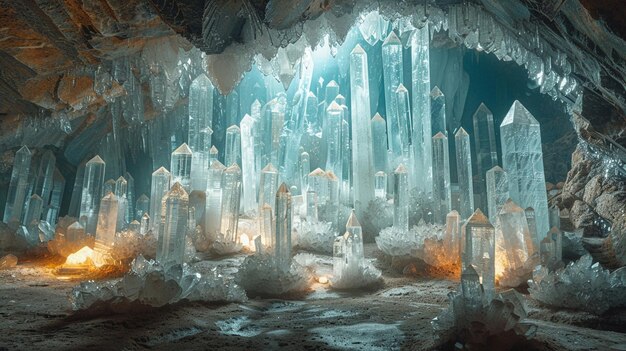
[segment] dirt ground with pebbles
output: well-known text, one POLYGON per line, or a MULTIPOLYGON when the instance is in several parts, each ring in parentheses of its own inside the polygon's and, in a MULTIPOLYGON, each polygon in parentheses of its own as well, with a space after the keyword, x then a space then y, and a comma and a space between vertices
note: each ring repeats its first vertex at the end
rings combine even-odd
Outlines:
MULTIPOLYGON (((373 292, 338 292, 329 290, 327 285, 313 284, 311 293, 301 300, 286 300, 253 298, 246 302, 221 305, 184 302, 158 309, 138 309, 125 313, 73 313, 67 296, 76 282, 59 280, 50 268, 42 268, 40 261, 21 262, 13 269, 0 271, 0 326, 4 332, 0 334, 0 350, 146 350, 272 350, 276 349, 299 350, 438 350, 452 349, 453 345, 437 339, 429 323, 448 303, 447 294, 457 288, 457 281, 424 276, 406 277, 382 267, 385 286, 373 292)), ((538 326, 534 339, 518 348, 527 350, 626 350, 626 311, 615 311, 601 317, 582 312, 552 310, 538 304, 526 296, 530 321, 538 326)), ((374 256, 374 246, 366 245, 366 254, 370 257, 374 256)))

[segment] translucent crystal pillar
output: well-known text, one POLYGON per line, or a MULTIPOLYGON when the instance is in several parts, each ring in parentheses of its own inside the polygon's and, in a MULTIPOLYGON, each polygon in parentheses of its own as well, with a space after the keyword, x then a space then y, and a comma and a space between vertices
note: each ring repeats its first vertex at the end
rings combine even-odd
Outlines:
POLYGON ((299 163, 300 167, 300 174, 301 192, 305 192, 308 187, 308 176, 311 171, 310 168, 310 155, 306 152, 302 152, 300 155, 300 159, 299 163))
POLYGON ((306 199, 307 211, 306 218, 307 222, 312 223, 317 222, 318 220, 318 203, 317 194, 315 191, 309 190, 306 194, 306 199))
POLYGON ((408 162, 409 160, 410 139, 411 135, 410 134, 412 129, 411 124, 412 123, 411 116, 411 109, 408 91, 401 82, 393 95, 396 100, 398 119, 398 127, 400 143, 401 157, 402 162, 408 162))
POLYGON ((206 127, 198 132, 195 141, 198 144, 193 148, 189 145, 192 152, 191 173, 190 171, 191 183, 191 189, 204 191, 206 188, 206 184, 208 173, 208 169, 210 162, 210 154, 211 140, 213 131, 210 127, 206 127))
POLYGON ((387 164, 388 160, 387 159, 388 154, 387 147, 387 126, 385 120, 381 117, 379 113, 375 113, 377 114, 371 119, 372 141, 372 149, 374 169, 376 171, 381 171, 386 172, 388 167, 387 164))
POLYGON ((65 187, 65 179, 58 169, 56 167, 53 176, 53 184, 49 202, 47 208, 45 216, 49 224, 54 228, 56 225, 58 219, 64 193, 65 187))
POLYGON ((24 217, 22 223, 27 229, 31 240, 28 241, 32 242, 37 242, 39 239, 39 232, 38 227, 42 212, 43 206, 43 201, 41 197, 37 194, 33 194, 29 199, 26 205, 26 209, 24 217))
POLYGON ((543 158, 540 129, 540 125, 533 116, 517 99, 511 107, 500 126, 500 131, 502 150, 503 168, 508 172, 509 190, 511 198, 522 207, 533 207, 535 211, 539 240, 543 240, 549 229, 549 223, 547 197, 543 164, 543 158))
POLYGON ((250 115, 246 114, 240 122, 241 130, 241 159, 242 179, 243 201, 243 208, 244 212, 251 213, 257 211, 257 181, 258 177, 256 169, 254 136, 256 132, 255 129, 256 123, 250 115))
POLYGON ((115 242, 115 238, 118 212, 118 201, 114 193, 109 193, 103 197, 100 203, 95 241, 96 239, 95 250, 105 253, 109 251, 113 246, 115 242))
POLYGON ((394 172, 394 216, 393 227, 404 232, 408 232, 409 226, 409 200, 408 177, 407 168, 401 163, 394 172))
POLYGON ((291 195, 285 183, 283 182, 276 193, 275 209, 276 207, 275 224, 275 233, 274 253, 278 263, 282 269, 289 269, 291 262, 291 245, 292 223, 292 213, 291 195))
POLYGON ((487 297, 489 299, 493 298, 495 294, 495 233, 494 228, 480 209, 477 209, 471 217, 466 221, 461 230, 463 236, 462 241, 462 272, 471 266, 475 269, 479 276, 487 297))
POLYGON ((490 219, 495 221, 500 210, 509 197, 509 187, 507 174, 500 166, 496 166, 486 172, 486 179, 487 199, 490 219))
POLYGON ((67 229, 65 238, 67 242, 74 242, 82 239, 85 235, 85 231, 83 226, 77 221, 74 221, 67 229))
POLYGON ((387 189, 387 175, 384 171, 380 171, 375 174, 375 197, 380 198, 386 200, 387 196, 386 187, 387 189))
POLYGON ((118 207, 117 226, 116 230, 119 232, 127 228, 129 222, 126 219, 126 215, 128 204, 127 193, 128 187, 128 183, 124 177, 121 176, 116 180, 115 185, 114 193, 118 201, 118 207))
POLYGON ((172 182, 174 183, 178 182, 184 187, 186 192, 189 192, 191 187, 191 170, 192 152, 186 143, 184 143, 176 149, 171 155, 171 166, 172 182))
POLYGON ((27 193, 30 166, 32 155, 29 149, 25 145, 16 152, 11 175, 4 214, 3 218, 3 222, 7 223, 12 222, 20 222, 27 193))
POLYGON ((503 206, 499 213, 496 228, 496 270, 497 274, 501 274, 507 268, 513 270, 521 268, 527 260, 534 252, 534 245, 528 227, 525 214, 523 209, 509 199, 503 206))
POLYGON ((536 249, 539 245, 540 241, 538 238, 539 238, 537 231, 536 217, 534 209, 531 207, 527 207, 524 211, 529 230, 530 234, 531 239, 532 238, 535 247, 536 249))
POLYGON ((350 78, 352 123, 353 183, 354 205, 357 215, 363 216, 370 202, 374 196, 374 186, 373 182, 375 172, 372 157, 372 146, 370 120, 371 116, 370 109, 369 84, 367 55, 361 46, 357 44, 350 54, 350 78))
POLYGON ((447 136, 447 130, 445 110, 446 110, 445 103, 445 96, 436 85, 432 90, 430 95, 431 101, 431 129, 433 135, 440 132, 447 136))
POLYGON ((221 223, 221 232, 224 236, 224 242, 237 242, 238 238, 237 234, 238 226, 240 204, 241 186, 241 171, 237 164, 234 164, 224 170, 222 181, 222 200, 221 223))
POLYGON ((140 220, 145 213, 150 213, 150 198, 148 197, 144 194, 143 194, 137 199, 135 209, 135 219, 140 220))
POLYGON ((480 179, 484 181, 486 172, 494 167, 498 165, 498 161, 495 134, 494 129, 493 114, 482 102, 473 116, 474 140, 477 162, 477 168, 480 179))
POLYGON ((209 178, 207 184, 206 196, 205 223, 205 229, 211 239, 216 240, 221 230, 222 206, 222 195, 223 189, 222 187, 223 173, 226 168, 221 162, 215 160, 211 165, 209 171, 209 178))
POLYGON ((273 234, 274 232, 274 222, 272 208, 269 204, 266 203, 262 206, 259 218, 260 229, 263 242, 266 247, 274 247, 274 242, 275 238, 273 234))
POLYGON ((126 198, 127 200, 126 223, 130 223, 134 219, 135 213, 135 203, 136 199, 135 190, 135 183, 134 178, 129 172, 125 172, 124 178, 127 182, 126 198))
POLYGON ((159 236, 156 259, 164 265, 169 263, 180 264, 184 263, 184 258, 188 220, 189 211, 188 208, 188 195, 184 188, 180 183, 176 182, 168 193, 163 198, 163 233, 159 236))
MULTIPOLYGON (((459 257, 460 252, 461 248, 461 238, 460 227, 461 221, 460 214, 456 210, 452 210, 446 217, 445 229, 443 239, 444 246, 449 255, 453 257, 459 257)), ((455 259, 455 261, 459 261, 455 259)))
POLYGON ((102 197, 103 185, 105 173, 105 162, 98 156, 96 156, 86 163, 81 200, 80 220, 86 225, 84 225, 86 233, 91 235, 95 234, 98 220, 98 213, 100 206, 100 201, 102 197))
POLYGON ((241 164, 241 131, 239 127, 235 125, 229 126, 226 131, 226 137, 225 152, 224 156, 225 164, 229 167, 234 164, 241 164))
POLYGON ((327 150, 326 169, 331 170, 336 174, 341 175, 342 169, 341 145, 342 141, 342 133, 343 109, 333 100, 326 111, 326 126, 325 130, 329 133, 323 137, 325 138, 327 150))
POLYGON ((78 218, 80 215, 81 202, 82 188, 86 165, 85 163, 82 163, 78 166, 76 176, 74 182, 71 199, 68 211, 68 215, 74 217, 78 218))
POLYGON ((146 235, 149 232, 151 223, 150 222, 150 216, 147 214, 149 213, 144 213, 141 218, 140 227, 140 231, 138 232, 142 235, 146 235))
POLYGON ((392 30, 382 45, 382 56, 384 81, 385 101, 388 129, 388 141, 389 149, 395 159, 402 155, 402 146, 400 126, 401 124, 398 107, 398 100, 396 97, 396 92, 399 86, 403 81, 403 52, 402 43, 392 30))
POLYGON ((53 152, 47 149, 42 156, 39 165, 34 181, 35 181, 33 189, 34 189, 34 194, 38 194, 42 199, 45 206, 49 203, 50 195, 52 190, 53 182, 53 176, 55 168, 56 160, 53 152))
POLYGON ((214 146, 212 146, 209 152, 209 166, 214 162, 212 161, 218 160, 219 154, 219 150, 214 146))
POLYGON ((456 152, 456 162, 459 188, 460 210, 461 218, 466 219, 472 215, 474 211, 474 196, 472 176, 472 171, 471 148, 469 136, 463 128, 461 127, 457 132, 455 136, 456 152))
POLYGON ((328 179, 325 171, 320 168, 317 168, 308 175, 308 179, 309 189, 313 191, 317 194, 318 200, 320 204, 325 204, 329 199, 329 188, 328 179))
POLYGON ((159 230, 162 205, 162 199, 169 190, 171 181, 171 175, 169 171, 163 167, 161 167, 152 173, 150 207, 150 213, 152 232, 158 239, 159 235, 159 230))
POLYGON ((446 215, 451 211, 451 190, 450 183, 449 160, 448 141, 446 136, 441 131, 432 137, 433 163, 433 211, 435 223, 444 224, 446 215))
POLYGON ((412 90, 412 146, 414 157, 414 164, 412 165, 411 176, 416 180, 410 184, 415 184, 420 192, 424 194, 431 194, 433 190, 432 169, 432 146, 430 92, 430 69, 429 48, 430 36, 428 22, 421 28, 414 30, 410 37, 411 51, 411 62, 412 72, 411 76, 412 90))

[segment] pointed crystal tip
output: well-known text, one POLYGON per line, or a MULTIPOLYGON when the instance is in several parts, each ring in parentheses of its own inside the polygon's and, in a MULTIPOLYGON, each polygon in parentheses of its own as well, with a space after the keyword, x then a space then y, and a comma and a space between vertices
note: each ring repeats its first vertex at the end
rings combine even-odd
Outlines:
POLYGON ((401 82, 396 90, 396 93, 401 93, 408 92, 408 91, 405 86, 404 86, 401 82))
POLYGON ((446 139, 446 137, 442 132, 438 132, 437 134, 433 136, 433 139, 446 139))
POLYGON ((504 203, 504 204, 500 210, 499 214, 508 213, 518 212, 522 212, 525 211, 510 198, 504 203))
POLYGON ((479 112, 487 114, 492 114, 492 113, 489 109, 485 104, 481 102, 481 103, 477 109, 475 113, 475 115, 479 112))
POLYGON ((184 143, 178 147, 173 153, 174 154, 186 154, 191 155, 192 153, 191 149, 190 149, 186 143, 184 143))
POLYGON ((32 200, 42 200, 40 196, 36 194, 34 194, 29 198, 32 200))
POLYGON ((168 193, 167 194, 168 197, 173 197, 188 198, 188 195, 184 188, 180 182, 175 182, 168 193))
POLYGON ((286 183, 283 182, 280 186, 277 191, 277 195, 279 193, 290 193, 289 190, 289 188, 286 183))
POLYGON ((354 209, 351 212, 346 224, 346 228, 355 227, 361 227, 360 223, 358 220, 355 212, 354 209))
POLYGON ((372 121, 379 122, 385 122, 385 121, 379 113, 377 113, 373 116, 375 117, 372 117, 372 121))
POLYGON ((69 229, 84 229, 84 227, 77 221, 73 222, 68 228, 69 229))
POLYGON ((462 280, 465 281, 470 280, 479 281, 479 276, 474 267, 472 266, 474 265, 469 265, 462 273, 462 280))
POLYGON ((31 152, 29 148, 25 145, 24 145, 15 153, 26 153, 30 154, 31 152))
POLYGON ((122 176, 121 176, 115 181, 118 182, 127 182, 125 178, 122 176))
POLYGON ((149 199, 146 194, 142 194, 138 199, 143 201, 144 200, 149 199))
POLYGON ((160 174, 168 174, 169 176, 170 172, 166 169, 167 168, 162 167, 158 168, 155 172, 154 170, 153 175, 160 174))
MULTIPOLYGON (((338 87, 338 83, 334 80, 332 80, 325 86, 328 87, 338 87)), ((356 50, 356 47, 355 48, 356 50)))
POLYGON ((361 45, 359 44, 357 44, 352 51, 351 54, 365 54, 365 52, 361 45))
POLYGON ((213 145, 210 149, 210 153, 215 154, 219 153, 218 152, 218 149, 213 145))
POLYGON ((488 171, 489 172, 504 172, 504 170, 498 165, 495 166, 488 171))
POLYGON ((335 101, 332 101, 328 108, 327 107, 327 111, 343 111, 342 107, 335 101))
POLYGON ((474 224, 487 225, 491 226, 491 224, 489 220, 480 209, 481 208, 477 208, 470 218, 467 220, 466 224, 474 224))
POLYGON ((209 168, 214 170, 217 169, 225 169, 226 167, 218 160, 214 160, 211 164, 209 168))
POLYGON ((277 172, 276 168, 270 163, 268 163, 262 170, 262 172, 277 172))
POLYGON ((465 130, 463 127, 460 127, 455 135, 457 137, 465 136, 469 136, 469 135, 465 130))
POLYGON ((402 163, 395 169, 394 173, 407 173, 407 170, 403 163, 402 163))
POLYGON ((325 171, 320 168, 316 168, 314 171, 310 172, 308 176, 325 176, 325 171))
POLYGON ((240 123, 240 125, 249 123, 253 122, 253 121, 252 117, 248 114, 246 113, 242 119, 240 123))
POLYGON ((325 176, 330 180, 328 181, 337 181, 338 179, 337 177, 332 170, 329 170, 325 172, 325 176))
POLYGON ((397 35, 392 30, 383 43, 383 46, 392 45, 401 45, 401 42, 397 35))
POLYGON ((454 210, 450 211, 447 215, 447 217, 458 217, 460 216, 458 211, 454 210))
POLYGON ((231 126, 227 128, 227 133, 229 132, 233 133, 234 132, 240 132, 240 128, 236 125, 231 125, 231 126))
POLYGON ((241 171, 241 170, 237 163, 233 163, 232 165, 227 168, 226 168, 225 172, 228 173, 240 173, 241 171))
POLYGON ((210 80, 206 74, 204 73, 202 73, 194 79, 192 83, 192 86, 198 85, 205 86, 209 85, 212 86, 212 84, 210 80))
POLYGON ((515 124, 539 125, 539 123, 529 111, 516 99, 513 104, 507 113, 504 119, 501 124, 501 127, 506 125, 515 124))
POLYGON ((311 91, 308 91, 307 96, 309 98, 316 98, 315 94, 311 91))
POLYGON ((91 164, 98 163, 103 164, 105 163, 99 155, 97 155, 95 156, 87 162, 87 164, 91 164))
POLYGON ((431 91, 431 97, 434 98, 438 97, 443 96, 443 94, 441 90, 440 90, 438 86, 435 86, 431 91))

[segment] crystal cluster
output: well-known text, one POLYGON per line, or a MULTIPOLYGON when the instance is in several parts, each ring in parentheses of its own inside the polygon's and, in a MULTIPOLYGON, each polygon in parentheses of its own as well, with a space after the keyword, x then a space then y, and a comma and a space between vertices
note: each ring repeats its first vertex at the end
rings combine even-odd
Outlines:
POLYGON ((378 247, 382 252, 390 256, 398 256, 409 255, 423 246, 425 239, 434 237, 441 238, 442 227, 435 224, 428 224, 421 220, 418 225, 414 226, 409 231, 399 230, 394 227, 390 227, 383 229, 375 239, 378 247))
POLYGON ((488 347, 501 348, 497 345, 510 345, 517 341, 522 341, 533 336, 536 332, 537 326, 524 321, 527 315, 522 296, 513 289, 505 291, 492 298, 484 292, 478 273, 470 266, 464 270, 461 276, 461 282, 460 291, 450 294, 450 306, 439 314, 431 323, 440 338, 449 341, 458 340, 464 348, 470 349, 488 347))
POLYGON ((242 302, 247 300, 246 294, 234 281, 232 276, 221 274, 220 270, 215 268, 207 274, 201 274, 192 266, 185 264, 177 264, 165 266, 154 260, 146 260, 141 254, 131 264, 130 271, 119 280, 98 282, 90 281, 84 282, 74 288, 70 295, 70 301, 74 310, 82 310, 107 306, 117 306, 116 310, 132 307, 130 303, 159 307, 185 300, 190 301, 217 302, 242 302))
POLYGON ((529 290, 531 297, 543 303, 551 306, 585 310, 597 314, 602 314, 613 309, 626 306, 626 268, 622 267, 612 272, 601 267, 599 263, 594 263, 590 255, 586 254, 577 261, 569 263, 566 267, 553 271, 542 265, 535 268, 532 275, 532 279, 528 280, 529 290))

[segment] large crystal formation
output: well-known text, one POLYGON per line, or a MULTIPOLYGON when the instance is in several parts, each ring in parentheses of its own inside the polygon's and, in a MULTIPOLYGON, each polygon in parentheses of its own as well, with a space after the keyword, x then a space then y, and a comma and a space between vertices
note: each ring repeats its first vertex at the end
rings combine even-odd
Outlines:
POLYGON ((226 144, 224 156, 225 165, 229 167, 234 164, 241 164, 241 131, 239 127, 235 125, 229 126, 226 131, 226 144))
POLYGON ((167 266, 172 263, 179 264, 184 263, 186 238, 189 210, 188 211, 189 199, 188 194, 180 183, 176 182, 168 193, 163 197, 162 204, 161 220, 163 223, 163 233, 159 234, 156 258, 162 264, 167 266))
POLYGON ((117 227, 116 231, 122 231, 127 228, 127 227, 130 222, 127 218, 127 211, 129 202, 127 197, 128 189, 128 183, 124 177, 121 176, 116 180, 115 185, 114 193, 118 201, 118 206, 117 227))
POLYGON ((435 86, 432 90, 430 95, 431 101, 431 130, 432 136, 440 132, 447 136, 446 112, 445 97, 439 87, 435 86))
POLYGON ((276 210, 275 215, 275 228, 274 233, 275 237, 273 250, 279 267, 286 269, 291 265, 291 246, 292 224, 292 197, 286 184, 282 183, 278 189, 275 196, 276 202, 275 206, 276 210))
POLYGON ((351 93, 352 131, 353 188, 354 194, 354 207, 358 216, 364 216, 369 203, 374 197, 374 177, 375 171, 372 158, 372 139, 370 123, 371 114, 370 109, 370 99, 367 55, 361 46, 357 44, 350 54, 350 85, 351 93))
POLYGON ((524 209, 523 209, 509 199, 503 206, 498 215, 496 223, 496 259, 495 270, 497 276, 508 275, 521 275, 525 274, 523 267, 531 257, 535 251, 535 245, 529 231, 524 209))
POLYGON ((443 239, 444 246, 449 255, 456 259, 453 260, 460 261, 455 258, 460 258, 461 248, 462 245, 461 224, 462 223, 460 215, 457 211, 454 210, 447 214, 446 218, 446 222, 444 234, 443 239))
POLYGON ((215 159, 210 166, 206 192, 205 225, 205 229, 210 239, 216 240, 221 230, 222 207, 223 193, 222 183, 223 179, 223 173, 226 168, 222 163, 215 159))
POLYGON ((49 202, 53 184, 53 175, 54 175, 56 159, 53 152, 49 150, 46 150, 41 157, 38 169, 33 169, 36 173, 33 174, 34 178, 34 184, 30 184, 32 188, 32 193, 39 195, 42 199, 44 206, 46 206, 49 202))
POLYGON ((171 153, 171 165, 172 183, 180 183, 187 192, 191 191, 191 174, 192 154, 191 150, 186 143, 184 143, 171 153))
POLYGON ((523 321, 527 314, 522 295, 513 290, 508 290, 501 293, 496 297, 487 293, 480 281, 481 277, 473 267, 469 266, 462 271, 460 291, 449 294, 450 302, 449 308, 440 313, 431 323, 438 336, 445 341, 456 342, 456 347, 460 349, 482 349, 486 344, 498 348, 502 345, 506 348, 533 336, 538 328, 534 325, 523 321))
POLYGON ((494 127, 493 115, 489 109, 488 109, 482 102, 473 115, 474 142, 476 153, 477 167, 479 178, 484 181, 486 172, 494 167, 498 165, 498 159, 494 127))
POLYGON ((65 187, 65 179, 59 170, 56 167, 53 174, 53 179, 52 190, 50 196, 50 200, 47 206, 46 211, 44 216, 46 220, 52 227, 56 226, 59 215, 61 208, 65 187))
POLYGON ((487 192, 488 214, 490 219, 495 222, 497 216, 505 202, 509 199, 509 184, 507 174, 501 167, 495 166, 486 173, 486 188, 487 192))
POLYGON ((528 281, 530 296, 545 304, 552 306, 583 310, 598 314, 602 314, 610 310, 626 306, 626 296, 624 292, 626 288, 626 268, 623 267, 612 272, 603 268, 598 262, 594 263, 591 255, 586 254, 577 261, 571 262, 565 267, 551 273, 547 266, 539 266, 534 270, 532 279, 528 281))
POLYGON ((450 177, 449 160, 448 139, 442 132, 438 132, 432 139, 433 163, 433 211, 435 223, 444 224, 446 215, 451 211, 451 196, 450 177))
POLYGON ((188 144, 193 153, 192 157, 191 176, 191 188, 195 190, 204 190, 206 187, 206 181, 209 158, 209 151, 211 147, 212 129, 213 96, 214 88, 207 76, 203 72, 199 76, 194 79, 189 88, 189 103, 188 144))
POLYGON ((3 219, 3 223, 16 222, 20 222, 22 218, 22 212, 26 201, 29 175, 32 155, 30 150, 25 145, 16 152, 13 165, 5 209, 3 219))
POLYGON ((342 133, 343 109, 333 100, 326 111, 325 129, 328 133, 324 137, 327 146, 326 169, 331 170, 336 174, 341 175, 342 169, 342 157, 341 153, 342 149, 342 133))
POLYGON ((96 234, 96 241, 95 250, 102 254, 108 254, 111 250, 115 242, 118 211, 118 199, 113 193, 109 193, 103 197, 100 203, 96 234))
POLYGON ((74 217, 78 218, 80 215, 81 206, 82 202, 81 201, 83 181, 86 168, 86 163, 81 163, 77 168, 77 172, 72 191, 72 195, 68 211, 68 215, 74 217))
POLYGON ((240 123, 241 131, 241 158, 242 180, 243 202, 242 206, 245 213, 252 213, 257 211, 257 182, 258 176, 255 157, 255 137, 257 125, 255 120, 250 115, 246 114, 242 119, 240 123))
POLYGON ((403 81, 403 51, 402 44, 395 33, 392 30, 389 35, 385 40, 382 46, 382 58, 384 78, 384 82, 385 102, 388 128, 388 145, 394 160, 402 155, 401 124, 399 112, 398 100, 396 97, 396 92, 403 81))
POLYGON ((490 300, 495 294, 495 229, 479 208, 474 213, 464 224, 461 229, 462 237, 461 243, 462 269, 464 271, 471 266, 475 269, 479 276, 486 295, 490 300))
POLYGON ((134 219, 141 220, 144 214, 150 214, 150 198, 144 194, 143 194, 136 200, 134 219))
POLYGON ((333 287, 339 289, 348 289, 361 288, 377 284, 381 282, 381 273, 364 259, 362 228, 353 209, 347 221, 345 234, 336 238, 333 245, 333 277, 331 282, 333 287))
POLYGON ((159 237, 159 229, 161 222, 162 200, 165 195, 170 189, 171 175, 169 171, 163 167, 161 167, 153 172, 152 175, 151 189, 150 206, 151 230, 156 237, 159 237))
POLYGON ((262 213, 262 208, 266 203, 269 204, 273 213, 275 210, 275 196, 278 186, 278 172, 271 163, 265 166, 261 171, 260 179, 259 184, 259 195, 258 197, 259 213, 262 213))
POLYGON ((409 227, 409 196, 408 173, 406 167, 401 163, 394 172, 394 218, 393 225, 397 230, 404 231, 408 231, 409 227))
POLYGON ((242 302, 247 300, 245 293, 222 268, 205 271, 201 271, 201 267, 192 267, 185 264, 167 266, 153 260, 147 260, 140 255, 131 262, 130 271, 114 284, 109 281, 98 282, 90 281, 84 282, 74 288, 69 296, 73 310, 83 310, 98 306, 101 308, 103 302, 111 306, 118 312, 133 308, 128 302, 157 307, 175 303, 181 300, 211 302, 242 302))
POLYGON ((540 129, 540 125, 533 116, 517 99, 511 107, 500 126, 500 134, 501 138, 503 167, 507 172, 509 183, 510 197, 523 208, 532 207, 535 211, 539 241, 543 239, 549 230, 549 223, 547 197, 543 164, 543 158, 540 129))
POLYGON ((224 237, 224 242, 236 242, 238 238, 237 232, 238 228, 240 204, 241 186, 241 171, 236 163, 224 170, 222 184, 222 204, 221 219, 221 233, 224 237))
POLYGON ((412 72, 411 76, 412 88, 412 133, 411 138, 414 161, 410 173, 414 180, 410 183, 416 185, 420 193, 425 194, 429 194, 433 192, 432 167, 432 150, 431 117, 430 92, 430 61, 429 48, 430 36, 428 22, 423 27, 413 31, 410 37, 411 49, 411 62, 412 72))
POLYGON ((80 219, 84 226, 87 233, 92 235, 96 233, 96 229, 98 220, 98 213, 102 196, 103 187, 105 172, 105 162, 98 156, 96 156, 86 163, 81 198, 80 219))
POLYGON ((456 155, 456 160, 459 189, 459 197, 460 203, 459 207, 461 218, 466 219, 472 215, 474 211, 474 194, 472 176, 472 165, 470 140, 469 136, 463 128, 460 128, 455 135, 456 155))
POLYGON ((372 149, 374 170, 378 172, 387 172, 387 158, 388 154, 387 147, 387 126, 385 121, 378 112, 376 115, 371 119, 372 145, 372 149))
POLYGON ((28 231, 28 236, 26 239, 32 244, 36 244, 40 241, 39 232, 39 223, 41 216, 43 205, 43 201, 39 195, 35 194, 31 196, 26 205, 26 209, 22 223, 22 224, 28 231))

